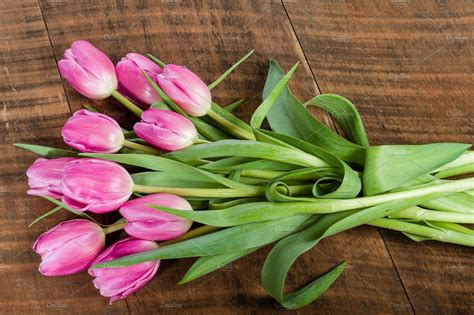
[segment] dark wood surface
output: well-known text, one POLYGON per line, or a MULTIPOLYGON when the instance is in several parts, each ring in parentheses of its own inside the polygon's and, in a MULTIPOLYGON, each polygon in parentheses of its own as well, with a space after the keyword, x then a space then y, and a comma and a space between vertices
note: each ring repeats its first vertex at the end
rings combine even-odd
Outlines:
MULTIPOLYGON (((135 295, 109 306, 107 300, 99 296, 86 273, 66 277, 48 278, 37 273, 39 258, 30 248, 40 233, 69 215, 59 214, 29 229, 26 225, 51 207, 47 202, 26 195, 27 186, 24 171, 36 157, 11 146, 15 142, 28 142, 61 147, 60 128, 70 113, 80 108, 86 100, 60 79, 55 63, 73 40, 81 38, 89 40, 109 55, 115 62, 128 52, 153 53, 165 61, 187 65, 209 83, 252 48, 256 54, 213 92, 214 99, 224 105, 243 97, 249 100, 239 110, 239 115, 247 118, 260 99, 269 58, 275 58, 287 69, 298 60, 302 63, 290 85, 298 97, 304 100, 320 93, 338 93, 351 99, 360 111, 372 143, 422 143, 438 141, 453 141, 471 143, 473 134, 472 33, 474 14, 471 1, 442 2, 406 0, 367 2, 341 0, 325 1, 185 1, 177 0, 147 1, 1 1, 0 37, 1 137, 0 222, 1 275, 0 308, 1 313, 152 313, 272 313, 287 312, 266 295, 259 282, 259 271, 269 247, 187 285, 176 285, 193 260, 166 261, 161 266, 156 279, 135 295)), ((299 313, 473 313, 473 292, 472 250, 458 246, 430 243, 415 243, 398 234, 369 227, 361 227, 325 240, 298 261, 287 280, 289 288, 296 287, 325 271, 344 257, 351 265, 324 296, 299 313)), ((88 102, 124 123, 134 119, 112 101, 88 102)), ((332 121, 324 113, 316 112, 319 118, 332 127, 332 121)))

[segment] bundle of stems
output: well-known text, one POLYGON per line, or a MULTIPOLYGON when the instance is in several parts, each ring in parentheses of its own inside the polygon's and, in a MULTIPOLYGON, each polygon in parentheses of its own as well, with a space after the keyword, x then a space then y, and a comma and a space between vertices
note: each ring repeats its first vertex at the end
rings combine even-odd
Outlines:
MULTIPOLYGON (((262 100, 248 124, 231 113, 244 102, 238 101, 223 108, 215 103, 205 117, 191 117, 185 113, 144 73, 149 82, 165 102, 155 105, 173 110, 191 120, 199 132, 199 142, 188 148, 166 153, 155 153, 131 132, 124 133, 131 145, 115 154, 74 153, 69 151, 29 145, 20 146, 48 157, 71 155, 92 157, 114 161, 126 166, 138 167, 140 171, 132 174, 135 194, 169 193, 184 197, 190 201, 196 211, 181 211, 149 204, 154 208, 201 224, 181 237, 161 244, 158 249, 131 255, 96 265, 91 268, 127 266, 150 260, 199 257, 179 283, 190 282, 269 244, 275 243, 263 266, 261 280, 267 292, 288 309, 296 309, 313 301, 332 285, 347 265, 344 261, 303 287, 288 293, 284 291, 285 278, 290 268, 300 255, 314 247, 322 239, 362 225, 367 225, 398 231, 417 242, 430 240, 474 247, 474 231, 464 224, 474 224, 474 178, 467 176, 452 180, 452 176, 471 174, 474 170, 474 151, 469 151, 470 145, 457 143, 439 143, 420 145, 370 145, 360 117, 354 105, 343 97, 332 94, 322 94, 302 103, 292 94, 287 84, 297 65, 285 74, 276 61, 271 60, 262 100), (317 120, 306 109, 312 105, 328 111, 344 132, 344 138, 317 120), (265 118, 270 128, 261 128, 265 118)), ((216 86, 251 54, 248 54, 213 83, 209 85, 210 90, 216 86)), ((55 201, 60 209, 64 204, 55 201)))

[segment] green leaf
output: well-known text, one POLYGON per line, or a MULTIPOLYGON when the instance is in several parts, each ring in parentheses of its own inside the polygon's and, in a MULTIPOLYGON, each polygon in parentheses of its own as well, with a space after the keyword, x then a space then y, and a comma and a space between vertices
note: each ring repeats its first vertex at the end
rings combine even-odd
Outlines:
POLYGON ((192 121, 199 133, 201 135, 207 139, 213 141, 218 141, 220 140, 232 138, 232 136, 204 121, 200 118, 196 117, 190 117, 188 118, 192 121))
MULTIPOLYGON (((287 86, 277 99, 268 114, 267 119, 273 131, 309 142, 333 154, 346 162, 351 162, 363 165, 365 157, 365 148, 349 141, 340 136, 336 133, 313 117, 307 110, 293 95, 287 86)), ((271 60, 263 95, 264 99, 268 96, 270 92, 283 76, 283 71, 275 60, 271 60)))
POLYGON ((473 236, 474 236, 474 230, 471 229, 462 225, 456 223, 444 222, 427 222, 430 226, 439 228, 446 231, 449 230, 459 233, 466 234, 473 236))
POLYGON ((83 212, 81 212, 71 208, 62 202, 58 200, 52 198, 48 196, 40 196, 43 198, 51 202, 61 208, 63 208, 72 213, 78 216, 80 216, 90 220, 99 225, 103 227, 108 225, 105 225, 97 221, 90 216, 83 212))
POLYGON ((429 221, 446 222, 459 223, 474 224, 474 213, 464 213, 454 212, 440 211, 436 210, 436 211, 426 209, 414 206, 403 210, 392 216, 395 218, 399 218, 415 220, 422 221, 429 221))
POLYGON ((249 57, 253 54, 254 50, 252 50, 243 57, 236 63, 233 65, 227 70, 217 79, 212 83, 207 87, 211 90, 219 84, 231 73, 242 63, 249 57))
POLYGON ((327 166, 326 162, 316 157, 299 150, 295 150, 275 145, 249 140, 222 140, 217 142, 190 147, 182 150, 168 153, 164 156, 170 157, 185 162, 202 159, 218 157, 226 157, 231 156, 257 158, 266 159, 303 166, 327 166))
MULTIPOLYGON (((278 301, 285 307, 289 309, 294 309, 302 307, 310 303, 320 296, 337 278, 344 268, 344 264, 339 265, 327 274, 313 281, 309 284, 288 294, 284 294, 284 285, 287 274, 290 268, 299 256, 313 247, 322 239, 361 225, 368 223, 374 220, 391 214, 417 204, 421 199, 418 197, 413 197, 406 200, 389 202, 357 211, 355 210, 329 214, 320 219, 304 230, 283 239, 277 243, 268 256, 262 270, 262 283, 265 289, 278 301)), ((423 199, 431 198, 431 196, 425 196, 423 199)))
POLYGON ((242 170, 282 170, 284 171, 289 170, 293 170, 301 167, 294 165, 286 163, 269 160, 258 160, 253 158, 234 156, 231 157, 223 158, 217 161, 211 162, 206 164, 198 167, 210 171, 219 171, 242 170))
POLYGON ((40 221, 57 212, 62 209, 62 206, 56 206, 56 207, 45 213, 37 218, 28 225, 28 227, 31 227, 40 221))
POLYGON ((385 192, 400 186, 423 175, 428 174, 433 170, 441 166, 454 160, 470 147, 471 145, 455 143, 434 143, 436 144, 416 145, 388 145, 368 147, 367 152, 363 177, 363 187, 364 195, 369 196, 385 192))
POLYGON ((235 189, 245 189, 246 185, 235 182, 223 176, 211 173, 177 161, 158 156, 143 154, 102 154, 82 153, 81 156, 85 156, 99 158, 114 161, 119 163, 141 167, 156 171, 167 172, 174 174, 181 174, 182 177, 188 176, 192 176, 194 180, 210 183, 219 183, 227 187, 235 189))
POLYGON ((353 198, 357 196, 361 189, 361 182, 359 178, 359 174, 336 156, 327 151, 322 149, 303 140, 280 134, 273 132, 261 129, 254 134, 262 133, 300 150, 324 160, 329 165, 334 167, 332 168, 321 168, 321 169, 325 175, 318 178, 317 174, 318 172, 316 168, 308 168, 290 172, 286 175, 273 179, 276 181, 297 175, 313 173, 318 180, 314 186, 313 195, 316 197, 338 199, 353 198), (324 191, 321 186, 320 183, 325 181, 325 179, 333 179, 339 183, 329 191, 324 191))
POLYGON ((228 121, 229 121, 233 124, 245 130, 245 131, 252 132, 252 128, 246 123, 233 114, 229 111, 224 108, 223 108, 214 102, 212 102, 211 107, 212 110, 219 115, 223 117, 228 121))
POLYGON ((203 256, 198 258, 193 264, 187 272, 180 281, 179 284, 185 284, 212 272, 232 262, 257 250, 262 247, 257 247, 241 251, 233 252, 215 255, 209 256, 203 256))
POLYGON ((335 282, 346 267, 346 262, 343 261, 338 265, 325 274, 321 276, 314 280, 306 286, 287 294, 283 296, 281 303, 284 307, 291 310, 300 308, 312 302, 320 296, 335 282))
POLYGON ((405 232, 402 232, 403 234, 412 240, 416 242, 421 242, 429 240, 432 240, 432 238, 421 236, 405 232))
POLYGON ((433 171, 433 172, 437 178, 444 178, 454 176, 471 173, 474 173, 474 151, 466 151, 458 158, 450 163, 448 163, 433 171))
POLYGON ((307 215, 297 215, 289 218, 249 224, 229 228, 188 240, 158 248, 158 249, 131 255, 110 261, 95 265, 91 268, 105 267, 109 267, 113 268, 131 265, 150 260, 165 259, 174 259, 178 258, 208 256, 239 252, 271 243, 301 228, 311 216, 307 215))
POLYGON ((445 178, 462 175, 467 174, 474 173, 474 162, 470 164, 464 165, 456 167, 451 168, 446 170, 437 172, 435 175, 438 178, 445 178))
POLYGON ((269 94, 265 98, 261 105, 255 110, 252 116, 250 124, 253 128, 260 128, 261 125, 267 114, 276 101, 278 97, 283 90, 283 89, 287 87, 288 82, 291 77, 299 64, 300 63, 296 63, 290 70, 273 88, 269 94))
POLYGON ((32 152, 38 154, 47 158, 68 157, 78 157, 78 153, 73 151, 60 149, 39 145, 28 144, 16 143, 17 144, 13 144, 18 147, 32 152))
POLYGON ((210 201, 209 202, 209 209, 211 210, 224 209, 230 207, 247 203, 257 202, 261 201, 265 201, 264 199, 260 198, 242 198, 234 199, 222 198, 218 198, 210 201))
POLYGON ((394 219, 379 218, 369 223, 369 225, 399 231, 407 235, 415 237, 412 239, 421 241, 426 240, 434 240, 442 242, 457 244, 467 246, 474 247, 474 236, 469 233, 459 232, 453 229, 444 229, 433 225, 432 222, 423 222, 423 224, 407 222, 402 220, 394 219), (428 227, 426 223, 429 223, 428 227))
POLYGON ((139 185, 152 186, 171 187, 194 188, 217 188, 222 187, 222 184, 214 181, 203 180, 178 172, 175 173, 171 172, 143 172, 137 173, 131 175, 134 183, 139 185))
POLYGON ((341 96, 333 94, 323 94, 315 97, 302 105, 306 107, 311 105, 319 107, 324 109, 330 113, 332 117, 336 120, 343 130, 348 139, 357 144, 363 147, 368 147, 369 145, 368 139, 360 116, 354 105, 347 99, 341 96))
POLYGON ((226 111, 231 112, 233 111, 242 104, 245 100, 246 99, 242 99, 238 100, 228 105, 224 108, 226 111))
POLYGON ((427 201, 426 203, 422 204, 423 207, 435 210, 455 212, 466 213, 474 213, 474 205, 473 198, 468 192, 464 192, 457 193, 442 197, 427 201))

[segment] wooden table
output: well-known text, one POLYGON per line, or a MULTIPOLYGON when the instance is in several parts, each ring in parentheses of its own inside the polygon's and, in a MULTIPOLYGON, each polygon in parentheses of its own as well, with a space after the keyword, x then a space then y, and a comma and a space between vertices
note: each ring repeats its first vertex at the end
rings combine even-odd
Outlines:
MULTIPOLYGON (((109 306, 107 300, 99 296, 87 274, 52 278, 42 276, 36 271, 40 259, 30 248, 40 233, 70 215, 59 214, 29 229, 27 224, 51 207, 46 201, 26 196, 27 185, 24 172, 36 157, 12 146, 16 141, 62 147, 60 128, 71 113, 80 108, 86 100, 59 77, 56 63, 74 39, 87 39, 104 51, 116 62, 129 51, 152 52, 165 61, 186 65, 209 82, 251 49, 255 49, 255 55, 213 92, 213 98, 223 105, 244 97, 248 100, 238 112, 246 118, 260 101, 269 58, 276 58, 287 69, 298 60, 302 63, 290 85, 298 97, 305 100, 320 93, 337 93, 345 96, 354 102, 360 111, 372 144, 389 143, 407 143, 416 144, 440 141, 472 143, 474 97, 472 48, 474 15, 472 1, 412 1, 408 0, 374 1, 323 0, 319 1, 197 1, 192 3, 184 0, 138 1, 121 1, 23 0, 1 2, 0 34, 1 94, 1 159, 0 308, 1 313, 47 313, 52 312, 93 314, 156 313, 272 313, 287 312, 266 295, 259 282, 259 273, 267 248, 185 286, 175 284, 191 264, 191 259, 164 262, 155 280, 135 295, 109 306)), ((469 248, 432 242, 416 243, 399 234, 370 227, 361 227, 325 240, 298 261, 288 279, 289 288, 295 288, 325 271, 343 258, 351 265, 324 296, 299 312, 310 313, 473 313, 473 252, 469 248)), ((123 122, 127 113, 111 100, 91 104, 123 122)), ((332 126, 332 119, 321 113, 315 115, 332 126)))

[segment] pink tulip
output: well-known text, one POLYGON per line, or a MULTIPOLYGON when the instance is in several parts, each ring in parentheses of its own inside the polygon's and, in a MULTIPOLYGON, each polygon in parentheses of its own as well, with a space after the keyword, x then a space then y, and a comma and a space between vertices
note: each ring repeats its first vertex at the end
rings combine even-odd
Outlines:
POLYGON ((94 112, 83 109, 74 113, 62 128, 62 136, 66 144, 82 152, 103 153, 115 153, 121 149, 124 140, 124 136, 120 126, 114 119, 104 114, 94 112))
MULTIPOLYGON (((95 278, 93 282, 95 287, 100 290, 100 294, 105 297, 110 297, 110 303, 125 298, 129 295, 137 291, 152 279, 156 273, 160 264, 160 260, 153 260, 125 267, 115 268, 97 268, 89 270, 89 274, 95 278)), ((158 248, 157 244, 150 241, 127 238, 112 245, 101 253, 93 263, 94 264, 102 263, 108 261, 121 257, 133 254, 151 250, 158 248)))
POLYGON ((134 130, 138 137, 156 147, 164 150, 173 151, 185 148, 193 144, 198 135, 197 131, 192 122, 183 116, 172 111, 153 108, 150 108, 142 113, 141 118, 141 122, 136 123, 134 126, 134 130))
POLYGON ((28 184, 30 188, 27 192, 30 195, 34 195, 38 196, 45 195, 59 200, 62 197, 61 184, 64 166, 69 162, 75 160, 74 158, 65 158, 47 159, 39 158, 29 167, 26 173, 28 180, 28 184))
POLYGON ((117 79, 114 66, 110 59, 100 50, 85 40, 79 40, 73 42, 70 49, 67 49, 64 54, 64 58, 58 62, 59 71, 65 80, 75 89, 80 93, 85 96, 92 99, 104 99, 110 96, 113 91, 117 89, 117 79))
POLYGON ((90 221, 82 219, 65 221, 44 233, 38 238, 33 247, 33 250, 40 255, 42 261, 39 267, 40 273, 47 276, 56 276, 67 275, 79 272, 88 268, 92 262, 103 249, 105 242, 105 235, 101 227, 90 221))
POLYGON ((191 205, 184 199, 174 195, 162 193, 150 195, 129 201, 122 205, 119 211, 126 220, 126 224, 124 228, 127 233, 132 236, 140 239, 161 241, 166 240, 173 239, 182 235, 190 229, 193 222, 152 208, 145 205, 152 204, 168 208, 179 209, 185 211, 193 211, 191 205))
POLYGON ((62 201, 70 207, 79 211, 90 211, 96 213, 103 213, 112 211, 118 209, 122 204, 128 200, 133 191, 133 182, 131 177, 123 167, 116 163, 111 161, 89 158, 80 159, 67 163, 64 170, 61 186, 64 195, 62 201))
POLYGON ((157 76, 157 80, 160 87, 165 93, 169 97, 184 111, 189 115, 194 116, 201 116, 206 115, 211 107, 211 96, 210 91, 206 84, 195 74, 186 68, 184 67, 171 64, 167 64, 164 68, 162 73, 157 76))
POLYGON ((161 97, 156 92, 143 75, 141 70, 145 71, 150 78, 156 80, 156 76, 162 72, 162 69, 152 61, 144 56, 136 53, 129 53, 116 65, 116 72, 120 86, 120 90, 126 90, 124 94, 130 97, 134 101, 141 104, 150 105, 158 101, 162 101, 161 97))

